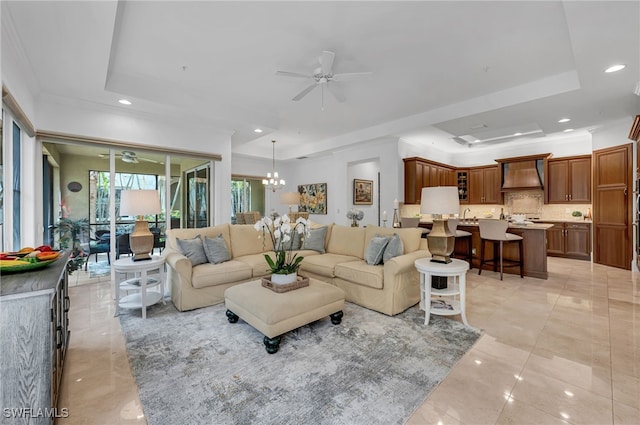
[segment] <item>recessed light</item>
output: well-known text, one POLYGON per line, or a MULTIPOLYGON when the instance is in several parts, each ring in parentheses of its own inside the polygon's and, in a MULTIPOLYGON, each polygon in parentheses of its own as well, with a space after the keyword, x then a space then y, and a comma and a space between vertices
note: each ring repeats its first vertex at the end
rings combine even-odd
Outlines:
POLYGON ((254 129, 254 132, 257 133, 262 133, 263 131, 262 129, 258 128, 254 129))
POLYGON ((514 133, 514 136, 520 136, 523 134, 519 132, 516 133, 514 133))
POLYGON ((619 71, 625 68, 627 66, 624 64, 617 64, 610 67, 605 70, 606 73, 611 73, 619 71))
POLYGON ((565 123, 571 121, 571 119, 569 118, 563 118, 559 120, 558 119, 558 123, 565 123))
POLYGON ((573 128, 569 128, 562 131, 565 132, 571 132, 575 130, 573 128))
POLYGON ((120 99, 118 102, 124 105, 130 105, 132 104, 129 100, 125 99, 120 99))

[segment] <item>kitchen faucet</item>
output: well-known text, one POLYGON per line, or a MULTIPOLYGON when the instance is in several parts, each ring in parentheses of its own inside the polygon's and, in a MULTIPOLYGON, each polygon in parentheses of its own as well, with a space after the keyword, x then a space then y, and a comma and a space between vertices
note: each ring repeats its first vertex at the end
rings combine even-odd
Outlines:
POLYGON ((470 212, 471 211, 470 208, 466 208, 463 212, 463 222, 466 222, 466 212, 470 212))

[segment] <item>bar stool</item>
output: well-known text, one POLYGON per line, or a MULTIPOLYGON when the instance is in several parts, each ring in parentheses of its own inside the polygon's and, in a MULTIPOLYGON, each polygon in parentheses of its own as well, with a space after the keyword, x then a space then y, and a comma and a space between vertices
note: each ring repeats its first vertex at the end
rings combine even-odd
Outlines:
POLYGON ((481 250, 480 257, 479 276, 481 273, 483 264, 493 264, 495 272, 497 269, 498 261, 500 266, 500 280, 503 280, 503 267, 520 266, 520 277, 523 278, 523 237, 506 232, 508 227, 508 222, 504 220, 486 220, 480 219, 479 226, 481 241, 481 250), (503 259, 503 244, 505 243, 518 242, 519 254, 519 261, 503 259), (492 260, 485 260, 484 254, 486 241, 493 243, 494 252, 492 260), (496 250, 496 243, 499 243, 499 256, 496 250))
POLYGON ((468 250, 467 255, 467 260, 469 264, 469 269, 472 269, 473 254, 472 245, 472 233, 465 231, 456 229, 459 223, 459 219, 448 218, 448 227, 450 232, 454 234, 455 238, 464 238, 466 241, 468 250))
POLYGON ((421 217, 400 217, 401 228, 417 228, 415 227, 421 228, 422 232, 421 238, 426 238, 429 233, 430 233, 431 229, 425 228, 419 226, 421 217))

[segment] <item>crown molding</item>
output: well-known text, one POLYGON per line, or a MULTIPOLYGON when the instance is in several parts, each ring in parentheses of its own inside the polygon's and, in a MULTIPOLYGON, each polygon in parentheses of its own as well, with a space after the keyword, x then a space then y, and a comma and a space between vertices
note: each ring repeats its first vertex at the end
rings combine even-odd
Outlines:
POLYGON ((11 94, 3 84, 2 89, 2 102, 3 106, 7 108, 11 113, 15 121, 19 124, 21 129, 25 131, 30 137, 34 137, 36 133, 35 127, 24 112, 16 100, 11 94))
POLYGON ((192 156, 194 157, 216 161, 222 161, 222 156, 218 154, 209 154, 205 153, 179 149, 169 149, 169 148, 122 141, 117 140, 69 134, 43 130, 39 130, 36 134, 37 138, 44 142, 74 143, 89 144, 98 144, 110 148, 136 150, 138 149, 153 152, 166 154, 192 156))

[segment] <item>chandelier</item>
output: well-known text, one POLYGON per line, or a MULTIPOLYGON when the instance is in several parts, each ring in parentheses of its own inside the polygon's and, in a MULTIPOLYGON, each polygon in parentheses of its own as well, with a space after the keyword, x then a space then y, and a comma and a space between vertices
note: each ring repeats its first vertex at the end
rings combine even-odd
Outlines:
POLYGON ((275 145, 276 141, 272 140, 273 153, 272 158, 272 173, 267 173, 267 178, 262 180, 262 182, 266 189, 269 189, 275 192, 285 186, 285 179, 279 179, 278 173, 275 169, 275 145))

